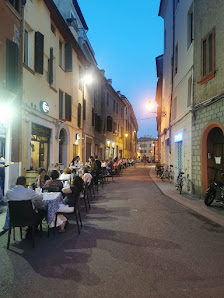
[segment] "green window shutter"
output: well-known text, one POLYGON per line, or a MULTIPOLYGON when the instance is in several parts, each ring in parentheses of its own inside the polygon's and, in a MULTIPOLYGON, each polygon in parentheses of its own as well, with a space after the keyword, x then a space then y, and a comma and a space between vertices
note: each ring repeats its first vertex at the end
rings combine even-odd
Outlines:
POLYGON ((35 32, 35 63, 34 68, 36 73, 43 74, 44 55, 44 35, 43 35, 39 32, 35 32))
POLYGON ((49 67, 49 84, 52 85, 53 85, 53 48, 50 48, 50 52, 49 67))
POLYGON ((59 118, 63 119, 63 92, 59 90, 59 118))
POLYGON ((11 91, 17 91, 18 85, 18 45, 12 41, 7 39, 6 42, 6 87, 11 91))
POLYGON ((79 102, 78 106, 78 110, 77 121, 77 125, 80 129, 81 125, 81 105, 79 102))
POLYGON ((65 71, 68 72, 72 72, 72 45, 68 43, 66 43, 65 46, 65 71))
POLYGON ((71 104, 71 96, 66 93, 65 94, 65 120, 70 121, 71 121, 71 107, 72 109, 71 104))

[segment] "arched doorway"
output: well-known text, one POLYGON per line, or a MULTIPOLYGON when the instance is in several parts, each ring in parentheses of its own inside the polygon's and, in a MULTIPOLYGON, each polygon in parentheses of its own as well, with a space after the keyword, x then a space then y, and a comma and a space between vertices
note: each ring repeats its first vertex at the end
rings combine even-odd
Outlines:
POLYGON ((63 127, 60 131, 59 138, 59 163, 63 165, 65 166, 63 167, 67 167, 68 163, 67 158, 67 152, 68 138, 66 130, 63 127))
MULTIPOLYGON (((210 122, 205 128, 202 134, 201 141, 201 183, 202 195, 204 196, 210 180, 212 180, 214 175, 214 169, 210 168, 219 168, 219 169, 223 168, 224 162, 224 128, 220 123, 216 122, 210 122), (219 163, 217 157, 221 158, 219 163)), ((217 174, 217 180, 221 180, 220 173, 217 174)))

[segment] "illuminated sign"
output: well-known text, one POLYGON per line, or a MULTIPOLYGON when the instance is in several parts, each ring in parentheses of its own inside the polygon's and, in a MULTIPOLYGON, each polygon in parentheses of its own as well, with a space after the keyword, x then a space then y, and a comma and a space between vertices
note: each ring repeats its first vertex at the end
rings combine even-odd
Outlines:
POLYGON ((174 136, 174 142, 179 142, 183 140, 183 133, 181 132, 177 134, 174 136))
POLYGON ((49 106, 47 102, 45 101, 41 101, 40 104, 40 108, 41 112, 46 113, 50 112, 49 111, 49 106))

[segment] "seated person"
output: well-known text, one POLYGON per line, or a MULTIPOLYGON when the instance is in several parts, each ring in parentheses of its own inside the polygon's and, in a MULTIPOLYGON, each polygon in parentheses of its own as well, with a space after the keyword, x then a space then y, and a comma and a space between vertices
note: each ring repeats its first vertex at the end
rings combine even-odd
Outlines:
POLYGON ((112 171, 113 168, 113 164, 114 164, 112 160, 112 158, 111 156, 109 160, 108 166, 112 171))
POLYGON ((74 198, 70 195, 76 193, 79 195, 83 190, 83 188, 84 182, 82 178, 78 176, 77 175, 73 181, 72 185, 69 187, 63 188, 62 191, 65 196, 66 194, 66 196, 63 201, 64 204, 69 206, 70 207, 74 207, 74 198))
MULTIPOLYGON (((7 200, 10 201, 15 201, 32 200, 33 204, 33 205, 36 209, 35 216, 35 222, 36 230, 38 226, 47 215, 46 208, 46 207, 43 201, 43 195, 37 193, 31 189, 27 189, 25 188, 26 184, 26 177, 22 176, 21 176, 17 178, 16 185, 14 188, 8 190, 6 194, 7 200)), ((28 227, 26 238, 31 238, 31 234, 32 230, 31 227, 28 227)))
POLYGON ((92 176, 89 172, 88 174, 88 168, 86 167, 85 166, 82 170, 82 178, 84 182, 84 184, 88 183, 88 185, 90 185, 93 177, 92 176))
POLYGON ((58 186, 62 188, 63 186, 62 182, 59 179, 58 181, 59 175, 58 171, 54 170, 52 170, 50 174, 51 179, 46 181, 44 185, 44 187, 49 187, 58 186))
POLYGON ((70 168, 65 168, 62 174, 60 175, 59 180, 70 180, 71 178, 71 174, 72 172, 70 168))
POLYGON ((50 179, 51 178, 47 175, 46 174, 46 170, 43 168, 39 168, 38 172, 39 176, 36 178, 35 183, 35 187, 38 187, 43 188, 45 184, 46 181, 50 179))
POLYGON ((70 164, 70 168, 71 167, 75 166, 78 167, 80 162, 80 158, 81 157, 77 156, 74 158, 73 159, 70 164))

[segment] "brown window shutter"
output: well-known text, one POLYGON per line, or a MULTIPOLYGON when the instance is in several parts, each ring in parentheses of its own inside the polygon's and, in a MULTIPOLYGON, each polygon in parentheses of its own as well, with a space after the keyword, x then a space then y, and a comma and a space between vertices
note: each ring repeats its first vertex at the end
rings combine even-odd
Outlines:
POLYGON ((18 85, 18 45, 12 41, 7 39, 6 42, 6 88, 12 91, 17 91, 18 85))
POLYGON ((70 121, 71 121, 71 96, 66 93, 65 94, 65 120, 70 121))
POLYGON ((44 55, 44 35, 43 35, 39 32, 35 32, 35 68, 35 72, 40 73, 38 74, 43 74, 44 55))
POLYGON ((65 71, 68 72, 72 72, 72 45, 68 43, 66 43, 65 46, 65 71))

